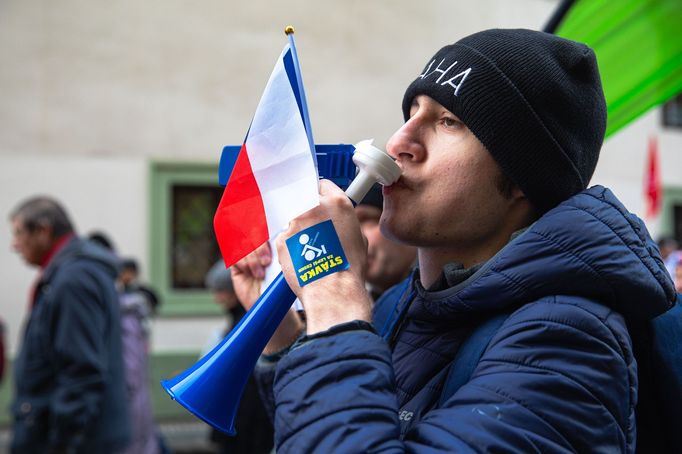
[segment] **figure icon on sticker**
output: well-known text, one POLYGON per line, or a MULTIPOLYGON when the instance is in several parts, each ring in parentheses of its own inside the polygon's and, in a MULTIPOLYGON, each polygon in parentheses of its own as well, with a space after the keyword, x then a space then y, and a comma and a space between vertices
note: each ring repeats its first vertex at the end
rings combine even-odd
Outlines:
POLYGON ((316 258, 319 258, 322 254, 326 254, 326 249, 324 245, 319 248, 314 246, 315 240, 317 239, 317 235, 311 242, 310 239, 310 235, 303 233, 299 238, 299 243, 304 246, 301 254, 307 261, 311 261, 316 258))

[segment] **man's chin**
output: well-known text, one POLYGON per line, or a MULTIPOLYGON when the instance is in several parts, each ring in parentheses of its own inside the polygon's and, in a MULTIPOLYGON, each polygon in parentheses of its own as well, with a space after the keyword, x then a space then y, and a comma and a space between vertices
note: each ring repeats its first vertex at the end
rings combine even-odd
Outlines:
POLYGON ((27 266, 36 267, 40 265, 40 261, 32 259, 25 257, 22 256, 22 259, 27 266))
POLYGON ((411 245, 409 237, 402 227, 401 223, 393 217, 387 217, 385 218, 382 216, 380 224, 380 229, 383 236, 388 239, 394 242, 402 244, 411 245))
POLYGON ((379 224, 380 229, 381 233, 384 237, 395 241, 395 219, 393 215, 388 210, 384 210, 380 219, 379 224))

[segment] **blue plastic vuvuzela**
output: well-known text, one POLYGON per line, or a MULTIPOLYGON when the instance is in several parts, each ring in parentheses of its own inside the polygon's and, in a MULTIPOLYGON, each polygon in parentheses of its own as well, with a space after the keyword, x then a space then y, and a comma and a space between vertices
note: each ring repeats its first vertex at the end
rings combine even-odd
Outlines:
POLYGON ((235 418, 242 392, 258 358, 296 298, 283 277, 280 273, 238 324, 212 351, 203 357, 193 366, 172 379, 162 381, 162 385, 172 398, 178 402, 193 414, 212 426, 230 435, 235 435, 235 418))
MULTIPOLYGON (((173 378, 160 382, 170 396, 193 414, 213 427, 229 435, 236 435, 235 419, 245 385, 260 355, 291 307, 296 298, 281 272, 237 325, 215 348, 187 370, 173 378)), ((371 141, 364 141, 356 144, 353 161, 360 171, 345 192, 354 203, 359 203, 376 181, 388 186, 400 177, 400 168, 387 154, 371 145, 371 141)))

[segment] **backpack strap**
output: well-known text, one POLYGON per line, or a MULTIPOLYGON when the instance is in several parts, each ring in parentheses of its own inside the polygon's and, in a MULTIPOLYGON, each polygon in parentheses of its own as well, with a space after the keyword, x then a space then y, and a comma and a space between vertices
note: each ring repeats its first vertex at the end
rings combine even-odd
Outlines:
POLYGON ((376 303, 373 316, 373 321, 375 328, 380 336, 390 343, 401 325, 409 307, 415 295, 414 278, 416 270, 412 270, 414 271, 401 283, 388 290, 376 303))
POLYGON ((497 332, 502 324, 511 315, 507 312, 503 312, 491 317, 475 328, 468 338, 462 344, 449 368, 449 371, 445 380, 438 404, 438 408, 442 406, 461 386, 468 382, 482 355, 488 346, 492 338, 497 332))
POLYGON ((637 363, 638 391, 637 405, 635 410, 637 435, 636 448, 638 453, 663 452, 682 452, 682 433, 679 429, 679 422, 682 417, 682 345, 682 297, 678 293, 677 300, 672 308, 652 320, 628 322, 628 329, 637 363))

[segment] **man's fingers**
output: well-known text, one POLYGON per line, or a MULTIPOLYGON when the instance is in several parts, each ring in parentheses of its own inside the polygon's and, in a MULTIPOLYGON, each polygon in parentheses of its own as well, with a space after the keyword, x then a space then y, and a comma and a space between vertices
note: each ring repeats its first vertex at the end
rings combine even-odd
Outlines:
POLYGON ((260 260, 257 253, 254 252, 245 257, 245 264, 248 271, 254 278, 259 279, 263 279, 265 274, 264 267, 260 264, 260 260))
POLYGON ((272 261, 272 255, 269 242, 267 240, 263 245, 259 246, 255 251, 255 253, 261 266, 266 267, 270 265, 272 261))
POLYGON ((272 261, 272 256, 269 244, 266 241, 265 243, 233 265, 233 272, 237 274, 243 274, 248 275, 256 279, 263 279, 265 276, 265 269, 272 261))
POLYGON ((271 264, 272 258, 269 242, 267 241, 247 256, 247 264, 252 275, 257 279, 264 279, 267 266, 271 264))
POLYGON ((343 193, 343 191, 335 184, 329 180, 325 179, 321 179, 319 184, 320 190, 320 194, 322 195, 326 195, 332 193, 338 192, 339 193, 343 193))
POLYGON ((340 188, 331 181, 322 179, 320 182, 320 204, 328 211, 338 210, 339 208, 352 209, 352 202, 340 188))

